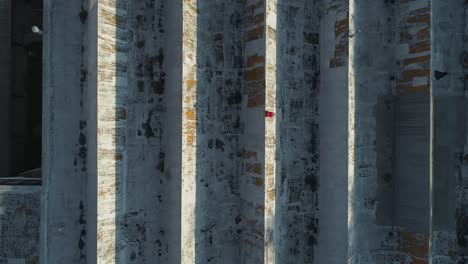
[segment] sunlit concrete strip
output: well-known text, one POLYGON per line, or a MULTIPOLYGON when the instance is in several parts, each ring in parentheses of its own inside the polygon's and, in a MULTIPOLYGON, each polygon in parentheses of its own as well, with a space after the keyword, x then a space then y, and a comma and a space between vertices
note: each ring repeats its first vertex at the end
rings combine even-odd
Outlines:
POLYGON ((1 146, 0 151, 0 177, 8 177, 10 173, 10 141, 11 136, 10 123, 10 114, 11 82, 11 65, 13 65, 11 61, 11 55, 12 51, 11 47, 12 43, 11 32, 11 0, 0 0, 0 66, 1 64, 0 70, 0 124, 2 124, 2 129, 0 129, 1 146))
POLYGON ((118 220, 124 208, 122 193, 122 184, 124 180, 124 171, 122 167, 123 162, 127 159, 125 151, 126 115, 120 115, 126 112, 126 101, 128 89, 127 66, 128 57, 125 51, 128 45, 127 20, 127 2, 123 0, 100 0, 98 4, 97 35, 98 33, 97 53, 97 154, 97 263, 126 263, 118 253, 119 248, 124 245, 125 241, 120 241, 116 234, 121 227, 118 220))
POLYGON ((276 37, 277 21, 277 0, 266 0, 265 40, 266 44, 265 59, 265 109, 266 113, 265 118, 265 205, 265 222, 264 231, 265 255, 264 264, 272 264, 276 263, 277 246, 280 239, 276 225, 277 218, 276 213, 277 194, 276 183, 277 168, 276 159, 277 135, 276 120, 278 115, 276 106, 277 94, 277 63, 276 59, 277 49, 276 37))
POLYGON ((466 85, 468 70, 467 58, 468 50, 466 39, 468 35, 467 1, 437 0, 431 3, 432 22, 431 37, 431 154, 431 233, 430 264, 463 263, 468 262, 468 172, 467 145, 468 141, 467 124, 467 110, 466 85))
POLYGON ((320 168, 318 186, 318 233, 315 263, 340 264, 346 263, 348 243, 347 235, 348 195, 348 150, 348 132, 347 128, 348 114, 348 35, 349 27, 348 8, 349 0, 326 0, 323 4, 320 22, 319 42, 320 46, 320 64, 319 129, 320 140, 319 149, 319 160, 320 168))
POLYGON ((195 248, 196 244, 195 237, 196 211, 195 213, 196 199, 196 146, 197 114, 196 110, 197 96, 197 4, 198 0, 183 0, 183 24, 182 57, 182 124, 182 182, 181 186, 182 190, 181 197, 181 263, 186 264, 195 263, 195 248))
POLYGON ((97 13, 95 1, 80 1, 50 0, 44 2, 44 32, 43 113, 43 189, 41 227, 41 263, 96 263, 96 224, 95 217, 96 190, 91 183, 96 181, 96 70, 97 29, 96 25, 97 13))

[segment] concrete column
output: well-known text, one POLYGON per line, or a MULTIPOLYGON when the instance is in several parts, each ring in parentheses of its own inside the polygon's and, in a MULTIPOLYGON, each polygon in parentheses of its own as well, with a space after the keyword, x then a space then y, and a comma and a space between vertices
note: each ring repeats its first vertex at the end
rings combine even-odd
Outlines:
POLYGON ((121 0, 98 0, 72 4, 61 1, 50 1, 45 4, 45 13, 44 152, 45 156, 44 165, 45 184, 43 202, 42 263, 144 263, 156 260, 162 262, 175 263, 180 261, 180 225, 181 221, 180 190, 182 104, 182 4, 171 1, 130 2, 121 0), (72 134, 76 134, 76 140, 72 140, 72 134))
POLYGON ((429 210, 428 192, 429 188, 428 174, 429 140, 428 132, 429 88, 429 33, 430 17, 428 1, 409 1, 395 3, 389 0, 384 3, 350 1, 350 32, 349 101, 350 117, 349 122, 349 240, 348 263, 385 263, 395 261, 403 263, 412 263, 416 261, 427 261, 428 248, 429 210))
POLYGON ((97 29, 96 25, 97 13, 95 2, 50 0, 44 2, 44 30, 43 127, 43 187, 41 226, 41 263, 96 263, 96 191, 95 187, 96 177, 96 140, 97 136, 96 121, 96 63, 97 29))
POLYGON ((273 53, 276 57, 272 64, 277 67, 278 77, 274 79, 275 85, 267 86, 267 107, 274 107, 276 125, 272 129, 275 136, 274 142, 277 148, 274 154, 272 163, 275 168, 275 185, 276 193, 275 197, 274 224, 275 260, 266 263, 316 263, 317 255, 316 247, 318 243, 319 222, 317 213, 318 209, 319 163, 319 95, 320 61, 319 30, 320 32, 319 5, 313 1, 287 1, 279 0, 277 4, 277 25, 273 28, 278 29, 274 39, 274 53, 267 51, 267 57, 273 53), (268 91, 275 87, 274 94, 270 97, 268 91), (268 100, 273 100, 272 105, 268 104, 268 100))
POLYGON ((349 176, 348 227, 348 263, 390 263, 398 259, 397 235, 393 230, 391 219, 392 207, 392 185, 384 185, 385 175, 393 173, 392 168, 394 137, 392 129, 394 124, 392 100, 394 86, 392 78, 395 72, 394 59, 395 51, 394 26, 395 6, 394 1, 358 1, 350 0, 349 81, 349 128, 348 132, 349 146, 348 170, 349 176))
POLYGON ((466 42, 468 32, 466 11, 468 7, 465 1, 438 1, 432 1, 431 10, 432 14, 431 87, 431 212, 431 232, 430 263, 462 263, 468 261, 468 199, 467 140, 467 105, 466 92, 467 60, 468 48, 466 42))
MULTIPOLYGON (((126 20, 129 33, 127 49, 123 48, 122 53, 127 52, 127 61, 125 65, 122 54, 122 68, 127 67, 128 88, 121 87, 123 94, 120 121, 126 120, 126 125, 122 124, 124 137, 125 151, 122 158, 121 206, 121 212, 119 217, 116 238, 118 245, 120 263, 147 263, 151 262, 172 263, 180 263, 180 230, 181 218, 180 197, 181 139, 182 111, 181 107, 182 77, 182 2, 168 0, 166 1, 128 1, 126 20)), ((120 17, 125 20, 123 12, 120 17)))
POLYGON ((317 215, 318 221, 318 232, 316 256, 316 263, 342 264, 346 262, 348 245, 347 232, 348 200, 348 144, 347 140, 348 104, 348 36, 349 26, 348 11, 349 1, 345 0, 326 0, 323 5, 321 12, 319 41, 320 47, 320 70, 319 115, 318 119, 320 140, 319 147, 319 174, 318 211, 317 215))
POLYGON ((0 151, 0 177, 9 177, 11 172, 10 163, 10 144, 11 140, 10 135, 10 122, 11 124, 10 116, 11 108, 10 110, 11 90, 11 41, 12 43, 11 34, 11 0, 2 0, 0 4, 0 65, 2 65, 0 68, 0 122, 2 129, 0 129, 1 146, 0 151))
POLYGON ((182 202, 182 263, 257 263, 263 260, 263 188, 264 154, 265 50, 265 7, 262 1, 200 1, 184 1, 183 114, 182 202))

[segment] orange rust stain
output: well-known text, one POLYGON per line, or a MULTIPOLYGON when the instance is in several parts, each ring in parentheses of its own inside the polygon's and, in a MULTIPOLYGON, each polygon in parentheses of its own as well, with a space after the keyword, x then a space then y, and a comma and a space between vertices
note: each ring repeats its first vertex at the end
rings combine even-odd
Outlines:
POLYGON ((410 46, 410 53, 412 54, 419 53, 423 52, 430 51, 430 41, 428 40, 424 40, 426 41, 420 41, 415 43, 411 45, 410 46))
POLYGON ((404 65, 406 66, 415 63, 420 63, 429 62, 430 60, 430 55, 424 55, 426 56, 421 56, 413 58, 410 58, 404 59, 403 64, 404 65))
POLYGON ((249 172, 262 175, 262 164, 260 163, 249 163, 247 164, 246 165, 246 171, 249 172))
POLYGON ((255 178, 255 185, 258 186, 263 186, 263 182, 264 182, 262 178, 257 178, 259 177, 255 178))
POLYGON ((430 90, 430 85, 424 85, 414 86, 406 85, 402 85, 401 88, 406 92, 429 92, 430 90))
POLYGON ((419 30, 416 35, 418 41, 419 40, 424 40, 429 39, 430 35, 430 31, 429 28, 426 28, 419 30))
POLYGON ((339 20, 335 22, 335 37, 337 37, 343 34, 347 34, 349 29, 349 20, 348 18, 344 18, 346 19, 339 20))
POLYGON ((400 251, 405 253, 413 257, 412 264, 424 264, 428 263, 427 259, 429 251, 429 235, 422 233, 418 233, 406 231, 402 231, 400 234, 400 251))
POLYGON ((346 18, 335 22, 335 39, 336 45, 335 43, 334 57, 330 59, 329 63, 329 67, 332 68, 340 67, 345 65, 348 52, 348 42, 349 22, 348 17, 346 18))
POLYGON ((263 37, 264 27, 263 25, 262 25, 258 27, 247 31, 247 41, 249 41, 259 39, 262 37, 263 37))
POLYGON ((414 77, 425 77, 429 76, 430 73, 428 69, 413 69, 409 70, 406 70, 402 72, 402 77, 403 77, 402 81, 404 82, 408 82, 413 80, 414 77))
POLYGON ((185 125, 184 129, 186 132, 190 132, 194 133, 196 130, 196 126, 197 126, 196 122, 185 122, 185 124, 183 125, 185 125))
POLYGON ((191 90, 194 86, 195 88, 195 86, 197 82, 196 80, 187 80, 186 82, 187 86, 187 90, 191 90))
POLYGON ((245 72, 245 78, 247 81, 262 80, 265 78, 265 68, 264 66, 260 66, 252 69, 245 72))
POLYGON ((252 55, 254 56, 249 56, 247 59, 247 67, 252 67, 256 65, 257 64, 263 64, 265 62, 265 58, 264 56, 252 55))
POLYGON ((242 155, 243 159, 257 158, 257 152, 252 151, 248 151, 244 149, 242 151, 242 155))
POLYGON ((188 121, 189 120, 195 121, 196 119, 196 114, 195 110, 191 109, 187 110, 186 109, 185 115, 188 121))
POLYGON ((254 12, 255 10, 256 9, 264 6, 264 1, 261 0, 253 4, 246 7, 246 11, 249 12, 254 12))
POLYGON ((411 12, 407 19, 407 22, 410 23, 420 23, 429 24, 430 22, 430 17, 429 8, 420 8, 422 9, 418 9, 411 12))
POLYGON ((247 26, 252 25, 261 25, 263 24, 265 20, 265 16, 264 13, 260 13, 255 15, 249 16, 247 18, 247 26))
POLYGON ((187 145, 190 146, 194 146, 195 144, 194 145, 195 141, 195 136, 192 134, 187 134, 186 137, 187 145))
POLYGON ((260 106, 264 104, 264 100, 265 100, 264 96, 260 94, 250 96, 249 94, 247 106, 248 108, 252 108, 260 106))

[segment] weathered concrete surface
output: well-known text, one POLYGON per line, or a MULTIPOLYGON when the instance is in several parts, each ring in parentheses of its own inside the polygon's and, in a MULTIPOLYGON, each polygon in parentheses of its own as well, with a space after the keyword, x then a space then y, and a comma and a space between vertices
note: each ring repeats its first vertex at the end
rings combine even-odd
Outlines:
POLYGON ((96 75, 88 60, 88 56, 95 59, 96 35, 97 30, 91 21, 96 19, 95 2, 50 0, 44 2, 44 83, 43 103, 44 107, 43 130, 43 186, 41 225, 41 263, 89 263, 96 262, 95 249, 96 241, 95 222, 89 221, 95 214, 95 190, 90 183, 96 180, 96 120, 95 116, 96 102, 96 91, 93 86, 96 75))
POLYGON ((276 183, 275 233, 275 262, 265 262, 269 263, 316 263, 316 247, 318 243, 319 220, 317 215, 318 207, 319 161, 319 90, 320 68, 320 48, 319 44, 320 20, 319 6, 317 2, 311 1, 288 1, 278 0, 277 15, 276 61, 274 63, 278 72, 276 93, 274 98, 276 102, 276 140, 277 150, 275 159, 276 183))
POLYGON ((184 128, 182 168, 182 263, 257 263, 263 260, 263 160, 264 132, 263 121, 264 115, 265 59, 264 6, 261 1, 197 1, 184 3, 184 52, 183 124, 184 128), (197 13, 192 12, 196 7, 197 13))
POLYGON ((330 263, 428 263, 429 194, 432 189, 432 263, 455 263, 464 257, 466 240, 463 166, 464 123, 464 63, 458 55, 463 54, 464 6, 438 1, 432 51, 430 44, 430 13, 428 0, 377 1, 311 0, 278 1, 234 0, 85 1, 81 4, 52 0, 45 4, 45 75, 44 170, 45 174, 42 259, 44 263, 330 263), (429 186, 429 73, 434 73, 433 156, 433 184, 429 186), (435 56, 432 64, 442 69, 430 69, 431 53, 435 56), (454 13, 458 23, 448 21, 454 13), (456 44, 443 40, 455 38, 456 44))
POLYGON ((8 0, 2 0, 0 4, 0 65, 3 65, 0 68, 0 123, 2 127, 0 130, 1 145, 0 152, 0 177, 6 177, 11 176, 10 159, 10 109, 11 77, 11 2, 8 0))
POLYGON ((468 48, 466 44, 467 32, 467 18, 466 14, 468 6, 466 1, 432 1, 432 16, 431 87, 431 116, 432 120, 431 143, 431 236, 430 263, 463 263, 468 261, 468 180, 466 156, 467 132, 467 101, 466 96, 467 56, 468 48))
POLYGON ((348 263, 388 263, 396 261, 403 263, 427 263, 429 219, 428 182, 429 109, 428 82, 429 64, 429 1, 387 1, 383 2, 367 1, 358 2, 352 1, 350 5, 350 20, 349 113, 350 118, 349 129, 349 232, 348 263))
POLYGON ((16 263, 35 264, 39 264, 40 208, 40 198, 41 186, 0 186, 0 263, 5 264, 16 263))
POLYGON ((317 215, 318 221, 318 234, 316 250, 316 263, 340 264, 344 263, 347 256, 348 241, 347 237, 348 195, 348 132, 346 128, 348 120, 348 36, 349 24, 348 13, 349 0, 328 0, 323 2, 321 10, 319 42, 320 48, 320 66, 319 117, 318 121, 320 138, 319 151, 319 174, 318 210, 317 215))
POLYGON ((180 178, 181 156, 181 128, 182 120, 181 101, 182 19, 182 4, 174 1, 128 1, 127 28, 129 35, 127 67, 128 71, 128 86, 119 85, 119 90, 126 94, 126 98, 122 98, 125 107, 126 123, 123 133, 125 133, 122 177, 121 190, 120 219, 117 228, 117 238, 120 263, 147 263, 153 261, 164 263, 180 263, 180 178))

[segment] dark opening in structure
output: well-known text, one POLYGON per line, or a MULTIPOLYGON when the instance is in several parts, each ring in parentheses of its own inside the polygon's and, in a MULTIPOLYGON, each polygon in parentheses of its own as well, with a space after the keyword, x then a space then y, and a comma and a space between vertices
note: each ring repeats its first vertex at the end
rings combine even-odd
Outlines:
POLYGON ((31 184, 31 178, 41 178, 42 115, 42 51, 43 5, 42 0, 0 0, 0 3, 5 2, 5 9, 2 13, 9 15, 9 21, 10 29, 5 29, 5 38, 10 40, 10 47, 4 47, 9 63, 1 66, 9 69, 3 72, 8 73, 1 78, 7 78, 2 85, 2 96, 8 97, 1 100, 4 106, 1 106, 4 123, 0 128, 4 130, 2 134, 3 148, 0 167, 0 184, 24 184, 25 180, 31 184))

